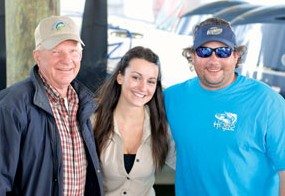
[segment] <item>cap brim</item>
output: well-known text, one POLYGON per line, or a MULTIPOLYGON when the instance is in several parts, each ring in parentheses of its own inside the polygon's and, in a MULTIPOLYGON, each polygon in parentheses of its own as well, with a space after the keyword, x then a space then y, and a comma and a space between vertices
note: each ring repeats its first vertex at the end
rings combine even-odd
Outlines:
POLYGON ((63 34, 59 35, 52 37, 47 40, 44 41, 40 44, 46 49, 51 49, 55 47, 62 42, 68 40, 73 40, 79 42, 84 46, 85 45, 81 39, 76 35, 72 34, 63 34))
POLYGON ((197 43, 194 45, 194 49, 196 49, 201 46, 207 43, 208 42, 210 42, 215 41, 220 42, 224 44, 233 49, 235 48, 235 45, 231 42, 227 40, 220 37, 209 37, 209 39, 206 39, 202 41, 204 42, 197 43))

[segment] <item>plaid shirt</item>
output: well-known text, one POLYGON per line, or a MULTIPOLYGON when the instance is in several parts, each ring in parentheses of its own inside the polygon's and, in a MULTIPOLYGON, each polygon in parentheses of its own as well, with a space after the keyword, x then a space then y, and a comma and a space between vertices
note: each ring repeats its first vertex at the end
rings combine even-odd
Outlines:
POLYGON ((57 91, 50 85, 46 81, 41 74, 40 75, 43 80, 44 84, 48 97, 56 122, 57 127, 59 131, 60 138, 62 151, 63 163, 63 185, 64 185, 63 189, 64 195, 71 196, 80 196, 84 195, 86 176, 86 172, 87 164, 85 151, 83 141, 79 132, 78 127, 76 116, 78 108, 79 100, 77 95, 75 91, 71 85, 68 87, 67 96, 65 99, 61 97, 57 91))

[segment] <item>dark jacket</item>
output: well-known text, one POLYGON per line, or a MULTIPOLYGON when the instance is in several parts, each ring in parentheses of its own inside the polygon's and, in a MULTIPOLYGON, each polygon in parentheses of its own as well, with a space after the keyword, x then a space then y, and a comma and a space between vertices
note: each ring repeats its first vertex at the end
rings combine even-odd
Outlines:
MULTIPOLYGON (((29 78, 10 87, 0 92, 0 196, 5 195, 48 196, 52 195, 59 196, 63 194, 63 167, 59 133, 56 124, 42 81, 39 76, 37 71, 38 67, 36 65, 33 69, 29 78)), ((78 111, 78 118, 81 134, 84 141, 87 160, 88 164, 87 171, 85 195, 103 195, 102 180, 102 176, 90 122, 90 117, 95 108, 92 93, 75 81, 72 84, 79 97, 80 103, 78 111)))

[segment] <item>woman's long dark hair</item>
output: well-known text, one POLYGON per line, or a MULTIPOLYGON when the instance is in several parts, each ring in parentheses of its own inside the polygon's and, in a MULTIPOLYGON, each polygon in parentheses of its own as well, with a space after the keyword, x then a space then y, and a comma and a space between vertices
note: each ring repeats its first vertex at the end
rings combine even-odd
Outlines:
POLYGON ((113 72, 103 84, 99 89, 96 94, 97 104, 96 117, 95 122, 94 131, 96 142, 98 146, 99 155, 106 146, 109 139, 114 133, 113 117, 113 113, 115 109, 119 99, 121 91, 121 86, 117 82, 117 76, 120 72, 123 76, 125 74, 125 70, 129 65, 130 61, 135 58, 143 59, 149 62, 156 64, 159 68, 159 72, 157 80, 157 84, 155 92, 151 100, 147 104, 149 108, 150 112, 151 135, 152 153, 153 158, 156 169, 161 169, 165 162, 169 149, 169 139, 167 131, 167 124, 162 91, 161 76, 161 70, 160 66, 159 57, 152 51, 150 49, 138 46, 131 49, 122 57, 117 66, 113 72))

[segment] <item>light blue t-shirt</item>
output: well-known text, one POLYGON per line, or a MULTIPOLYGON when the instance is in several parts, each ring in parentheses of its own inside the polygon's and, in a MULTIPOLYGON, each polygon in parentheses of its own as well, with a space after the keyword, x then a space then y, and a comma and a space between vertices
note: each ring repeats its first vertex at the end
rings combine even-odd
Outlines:
POLYGON ((258 81, 238 75, 236 81, 229 86, 219 90, 212 91, 202 88, 197 77, 180 84, 170 87, 164 91, 167 115, 172 133, 176 146, 176 151, 177 155, 175 185, 176 196, 203 195, 278 195, 279 187, 279 180, 278 171, 285 170, 285 103, 284 98, 274 91, 268 86, 258 81))

